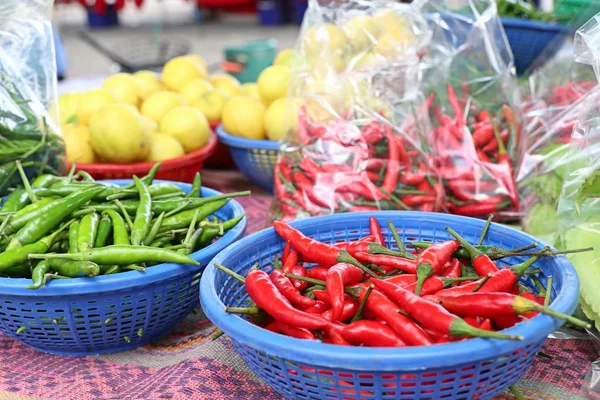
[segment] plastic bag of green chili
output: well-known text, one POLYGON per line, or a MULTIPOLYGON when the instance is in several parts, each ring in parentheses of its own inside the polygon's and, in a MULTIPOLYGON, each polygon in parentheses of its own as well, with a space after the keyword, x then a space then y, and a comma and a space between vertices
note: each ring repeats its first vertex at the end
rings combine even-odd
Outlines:
POLYGON ((62 172, 64 159, 64 144, 60 135, 60 128, 53 116, 58 116, 56 100, 57 96, 57 76, 51 20, 53 0, 3 0, 0 4, 0 195, 5 195, 8 188, 20 180, 14 161, 19 159, 30 178, 46 172, 53 173, 62 172))

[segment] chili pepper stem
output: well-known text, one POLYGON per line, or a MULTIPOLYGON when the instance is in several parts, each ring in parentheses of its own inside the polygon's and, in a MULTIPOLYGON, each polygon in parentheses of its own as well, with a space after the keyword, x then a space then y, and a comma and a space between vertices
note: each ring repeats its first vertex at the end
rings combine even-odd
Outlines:
POLYGON ((446 231, 451 234, 454 238, 458 240, 461 244, 469 253, 472 259, 474 259, 483 253, 472 245, 455 231, 451 228, 450 227, 446 227, 446 231))
POLYGON ((524 340, 524 336, 509 335, 498 332, 484 330, 473 327, 463 320, 457 317, 452 323, 449 330, 450 335, 454 337, 459 337, 470 336, 477 337, 520 341, 524 340))
POLYGON ((130 230, 130 232, 133 228, 133 223, 130 217, 122 203, 118 200, 114 200, 114 202, 120 210, 130 230))
POLYGON ((552 317, 564 320, 572 324, 584 328, 589 329, 591 328, 591 324, 579 319, 572 316, 568 315, 538 304, 534 302, 524 298, 520 296, 516 296, 513 305, 513 309, 519 314, 525 314, 532 311, 536 311, 543 314, 548 315, 552 317))
POLYGON ((38 200, 35 194, 32 189, 29 181, 23 169, 21 162, 18 159, 15 163, 25 189, 31 202, 34 203, 38 200))
POLYGON ((373 285, 370 285, 368 289, 360 303, 356 313, 352 319, 350 323, 355 322, 362 319, 363 317, 363 312, 366 305, 368 299, 374 287, 373 285))
POLYGON ((369 243, 368 247, 368 252, 371 254, 389 255, 390 256, 400 257, 412 260, 416 260, 416 256, 406 251, 395 251, 382 246, 375 243, 369 243))
POLYGON ((213 341, 216 340, 223 335, 224 335, 224 332, 221 330, 217 328, 211 337, 212 342, 213 341))
POLYGON ((473 293, 479 291, 484 284, 492 277, 492 274, 489 274, 483 278, 479 283, 472 291, 473 293))
MULTIPOLYGON (((311 278, 287 273, 284 275, 289 278, 310 283, 319 286, 316 288, 322 290, 326 288, 326 282, 324 281, 311 278)), ((345 293, 352 295, 350 296, 358 297, 358 293, 363 289, 359 288, 345 287, 344 289, 345 293)))
POLYGON ((545 297, 544 302, 544 306, 547 307, 550 305, 551 299, 551 294, 553 283, 553 276, 551 275, 547 277, 547 285, 545 297))
POLYGON ((478 240, 477 245, 482 245, 484 239, 487 234, 488 231, 491 223, 494 217, 494 214, 490 214, 488 217, 488 218, 484 227, 481 232, 480 236, 478 240))
POLYGON ((245 278, 235 272, 220 264, 215 264, 214 267, 222 271, 231 276, 242 283, 244 283, 246 282, 245 278))
POLYGON ((519 277, 519 278, 530 268, 532 264, 536 262, 539 258, 538 256, 534 256, 521 263, 513 266, 512 268, 515 275, 519 277))
POLYGON ((435 272, 431 265, 427 264, 418 264, 416 273, 417 279, 417 283, 415 289, 415 294, 419 296, 422 289, 423 284, 427 278, 431 277, 435 272))
POLYGON ((353 257, 346 251, 342 250, 339 254, 337 258, 337 261, 347 263, 355 266, 359 268, 364 272, 369 275, 376 278, 378 277, 373 271, 362 264, 353 257))
POLYGON ((525 398, 516 387, 516 385, 511 385, 509 388, 510 391, 517 400, 526 400, 525 398))
POLYGON ((260 313, 262 311, 257 307, 249 307, 245 308, 239 307, 226 307, 224 312, 231 313, 249 315, 255 315, 260 313))
POLYGON ((594 249, 595 248, 591 247, 586 248, 576 249, 556 251, 554 252, 549 248, 544 249, 538 252, 522 253, 512 253, 511 256, 528 256, 549 257, 559 255, 563 255, 593 251, 594 249))
POLYGON ((406 253, 406 248, 397 231, 392 221, 388 221, 388 226, 392 234, 400 252, 405 253, 406 253))

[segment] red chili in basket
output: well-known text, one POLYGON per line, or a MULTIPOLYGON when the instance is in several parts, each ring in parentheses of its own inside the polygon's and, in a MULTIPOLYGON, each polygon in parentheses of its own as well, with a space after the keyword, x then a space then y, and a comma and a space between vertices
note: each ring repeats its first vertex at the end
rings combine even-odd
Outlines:
MULTIPOLYGON (((307 269, 300 265, 296 265, 291 268, 289 273, 295 275, 304 277, 308 277, 308 274, 307 269)), ((291 279, 291 281, 295 287, 299 290, 303 290, 307 288, 310 284, 307 282, 294 279, 291 279)))
POLYGON ((386 192, 391 193, 396 189, 400 171, 399 167, 400 159, 399 154, 398 147, 396 143, 396 139, 392 129, 390 125, 386 125, 386 135, 388 142, 388 163, 382 187, 386 192))
POLYGON ((370 217, 369 221, 370 225, 370 234, 375 238, 375 242, 383 246, 385 245, 385 240, 384 240, 380 224, 379 223, 375 217, 370 217))
POLYGON ((472 245, 451 228, 447 227, 446 229, 469 253, 471 257, 473 267, 479 276, 487 276, 488 274, 492 274, 500 270, 492 259, 487 255, 482 252, 472 245))
MULTIPOLYGON (((344 295, 344 304, 342 312, 339 318, 339 321, 346 321, 352 318, 356 313, 358 309, 359 305, 355 300, 348 295, 344 295)), ((336 321, 332 316, 332 311, 333 310, 329 309, 322 314, 324 318, 332 321, 336 321)))
POLYGON ((374 264, 380 266, 386 266, 394 268, 410 274, 416 274, 417 266, 417 261, 411 260, 404 258, 385 255, 370 254, 363 252, 354 253, 354 257, 358 260, 362 262, 366 262, 374 264))
POLYGON ((307 270, 308 277, 319 280, 325 281, 326 279, 328 267, 321 266, 317 266, 307 270))
POLYGON ((310 307, 315 305, 315 300, 303 296, 293 284, 290 279, 286 277, 283 271, 279 270, 273 270, 270 274, 271 280, 284 297, 291 303, 296 306, 303 307, 310 307))
POLYGON ((298 254, 295 250, 291 250, 289 254, 285 259, 282 269, 284 273, 291 273, 291 269, 298 264, 298 254))
POLYGON ((344 288, 346 285, 350 285, 358 283, 362 280, 363 276, 362 270, 350 264, 342 263, 338 263, 330 268, 327 273, 326 286, 326 290, 331 302, 331 320, 340 320, 344 306, 344 288))
POLYGON ((462 337, 466 336, 483 337, 511 340, 523 340, 522 337, 481 330, 473 327, 457 316, 452 314, 439 305, 422 298, 407 290, 399 286, 385 281, 374 279, 371 281, 375 287, 386 295, 423 326, 436 332, 453 337, 462 337))
POLYGON ((452 260, 448 263, 450 264, 447 269, 442 275, 443 277, 450 278, 459 278, 462 276, 462 272, 461 265, 458 259, 450 259, 452 260))
POLYGON ((330 323, 321 316, 306 313, 295 308, 291 304, 281 293, 273 283, 265 272, 260 270, 251 270, 246 277, 246 289, 249 296, 259 308, 264 310, 276 320, 283 322, 291 326, 313 330, 322 329, 330 323))
POLYGON ((499 203, 495 202, 476 203, 464 205, 457 205, 450 203, 448 206, 450 212, 454 214, 462 215, 467 216, 479 216, 491 214, 496 212, 505 208, 511 204, 510 200, 499 203))
POLYGON ((294 327, 281 322, 282 321, 276 321, 277 327, 282 334, 295 338, 299 339, 310 340, 316 340, 314 334, 307 329, 294 327))
POLYGON ((325 303, 321 301, 316 301, 315 305, 311 307, 304 310, 304 312, 311 314, 317 314, 321 315, 328 310, 329 310, 329 306, 325 303))
POLYGON ((406 345, 402 339, 393 329, 386 325, 375 321, 361 320, 352 323, 343 328, 342 332, 342 336, 349 342, 361 345, 373 347, 402 347, 406 345))
POLYGON ((420 294, 423 283, 427 278, 433 275, 439 275, 443 269, 444 265, 452 258, 452 254, 457 250, 460 244, 456 239, 434 244, 423 251, 419 256, 417 262, 417 268, 416 272, 417 278, 417 284, 415 290, 416 295, 420 294))

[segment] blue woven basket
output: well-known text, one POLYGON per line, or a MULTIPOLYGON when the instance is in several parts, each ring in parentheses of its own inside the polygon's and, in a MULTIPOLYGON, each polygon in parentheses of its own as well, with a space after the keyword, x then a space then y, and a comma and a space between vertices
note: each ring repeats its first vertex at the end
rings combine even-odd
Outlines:
POLYGON ((221 125, 217 128, 216 132, 220 142, 228 146, 232 159, 239 170, 249 179, 267 191, 273 193, 274 168, 275 169, 279 147, 279 143, 275 141, 246 139, 231 135, 225 131, 221 125))
POLYGON ((502 18, 501 21, 504 27, 508 41, 513 52, 517 74, 522 76, 530 67, 541 65, 556 54, 568 36, 569 28, 563 25, 552 23, 547 23, 509 18, 502 18))
MULTIPOLYGON (((66 355, 88 355, 115 352, 134 348, 155 340, 168 332, 197 306, 200 275, 210 260, 219 252, 243 236, 246 226, 246 217, 239 224, 210 246, 192 254, 192 258, 200 262, 200 266, 163 264, 148 268, 144 273, 133 271, 105 276, 50 281, 46 287, 34 291, 25 288, 32 282, 27 279, 0 278, 0 331, 35 349, 48 353, 66 355), (16 331, 21 327, 26 327, 25 331, 17 335, 16 331)), ((214 215, 222 219, 230 219, 245 212, 236 200, 232 200, 214 215)), ((212 189, 202 188, 202 196, 213 196, 221 193, 212 189)), ((104 181, 126 186, 131 180, 104 181)), ((186 191, 191 190, 191 185, 172 182, 186 191)))
MULTIPOLYGON (((225 313, 225 306, 245 306, 247 295, 242 284, 213 267, 217 262, 245 276, 253 264, 258 262, 263 269, 268 270, 274 254, 280 254, 285 243, 270 228, 244 238, 219 254, 210 264, 202 277, 200 293, 202 306, 209 319, 230 336, 236 349, 251 369, 283 396, 290 399, 490 399, 520 379, 530 365, 549 334, 561 325, 560 321, 541 315, 507 329, 506 333, 525 336, 522 342, 477 339, 425 347, 389 348, 346 347, 299 340, 267 331, 254 325, 237 315, 225 313)), ((450 238, 444 228, 450 225, 470 241, 476 241, 484 225, 484 221, 451 215, 415 212, 376 212, 342 214, 308 219, 291 223, 296 228, 320 241, 331 242, 352 240, 369 235, 369 216, 374 215, 384 227, 389 219, 394 222, 405 242, 424 240, 440 241, 450 238)), ((541 259, 535 264, 545 272, 539 276, 544 281, 546 275, 554 275, 552 309, 572 314, 578 301, 579 286, 575 270, 564 256, 541 259)), ((537 241, 532 236, 493 223, 485 243, 510 248, 521 247, 537 241)), ((383 230, 389 245, 393 242, 389 231, 383 230)), ((501 262, 514 263, 523 259, 513 258, 501 262)), ((528 286, 534 287, 533 282, 524 281, 528 286)))

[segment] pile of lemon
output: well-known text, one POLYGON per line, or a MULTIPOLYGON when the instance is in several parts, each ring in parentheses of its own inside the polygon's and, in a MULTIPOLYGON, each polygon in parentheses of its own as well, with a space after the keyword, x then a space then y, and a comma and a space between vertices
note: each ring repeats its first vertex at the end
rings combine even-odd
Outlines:
POLYGON ((164 67, 161 76, 151 71, 140 71, 133 74, 120 73, 109 77, 100 88, 83 93, 72 93, 59 97, 60 122, 67 149, 67 157, 70 162, 87 163, 99 162, 112 163, 128 163, 144 161, 160 161, 176 158, 201 148, 207 144, 211 136, 210 122, 218 122, 227 99, 238 92, 241 86, 235 78, 225 74, 209 76, 205 61, 197 55, 189 55, 171 59, 164 67))

